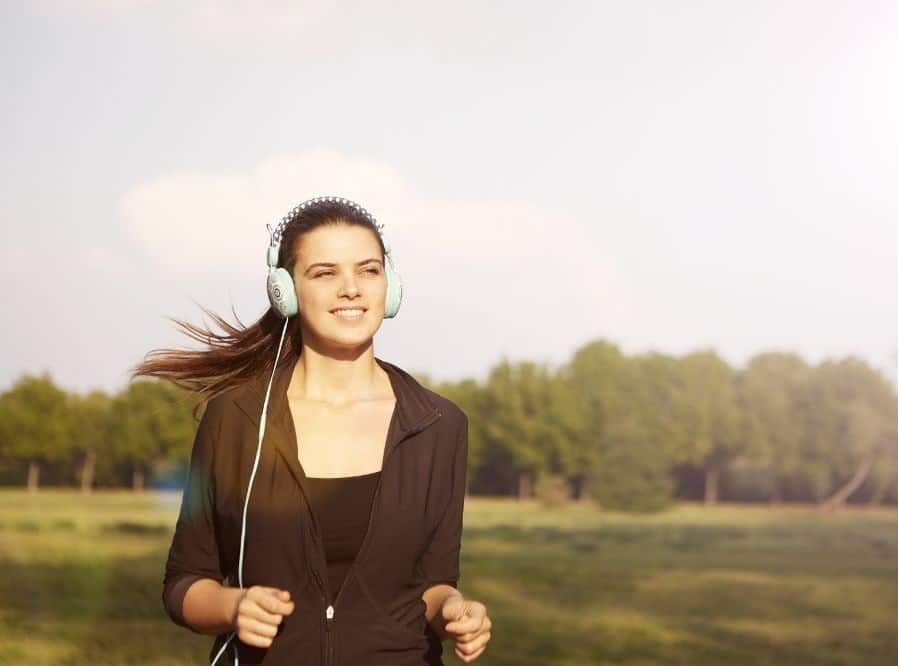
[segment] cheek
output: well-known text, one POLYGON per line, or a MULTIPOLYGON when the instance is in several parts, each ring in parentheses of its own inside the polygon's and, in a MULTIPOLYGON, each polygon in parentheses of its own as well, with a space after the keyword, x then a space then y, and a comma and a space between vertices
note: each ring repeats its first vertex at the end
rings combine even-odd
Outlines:
POLYGON ((387 289, 385 280, 380 280, 379 282, 371 286, 371 300, 373 306, 381 307, 385 301, 387 289))
POLYGON ((320 284, 316 284, 312 282, 306 281, 299 285, 296 286, 297 297, 303 302, 312 305, 320 303, 325 296, 324 291, 320 284))
POLYGON ((297 287, 297 299, 301 310, 307 315, 311 314, 314 318, 318 319, 329 313, 321 311, 326 308, 323 296, 320 291, 312 287, 306 285, 301 288, 297 287))

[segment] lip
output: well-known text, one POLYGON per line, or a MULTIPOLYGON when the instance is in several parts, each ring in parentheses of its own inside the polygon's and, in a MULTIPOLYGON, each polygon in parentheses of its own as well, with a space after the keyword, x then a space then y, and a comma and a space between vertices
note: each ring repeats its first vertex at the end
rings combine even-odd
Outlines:
POLYGON ((367 312, 367 308, 347 308, 350 309, 356 309, 361 310, 360 314, 353 316, 347 316, 339 313, 339 309, 332 310, 331 314, 345 322, 357 322, 363 320, 365 317, 367 312))

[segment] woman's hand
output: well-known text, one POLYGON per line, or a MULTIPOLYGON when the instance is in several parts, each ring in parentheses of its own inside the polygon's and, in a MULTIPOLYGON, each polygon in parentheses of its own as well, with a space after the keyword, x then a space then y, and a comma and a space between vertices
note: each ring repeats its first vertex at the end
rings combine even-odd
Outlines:
POLYGON ((284 616, 292 613, 295 606, 291 600, 289 591, 260 586, 251 586, 240 596, 233 615, 232 625, 240 641, 248 645, 265 648, 270 647, 284 616))
POLYGON ((452 594, 444 601, 441 611, 447 635, 455 641, 455 652, 463 662, 471 662, 482 654, 491 635, 490 631, 492 624, 484 604, 476 601, 467 600, 460 594, 452 594))

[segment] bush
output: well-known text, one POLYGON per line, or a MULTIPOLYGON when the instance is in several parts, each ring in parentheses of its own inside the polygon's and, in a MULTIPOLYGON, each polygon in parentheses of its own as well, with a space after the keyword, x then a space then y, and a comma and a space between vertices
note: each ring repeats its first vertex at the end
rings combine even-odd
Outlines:
POLYGON ((603 453, 599 470, 591 484, 591 494, 599 503, 603 509, 639 512, 657 512, 671 505, 674 484, 670 476, 670 467, 668 458, 652 446, 640 446, 633 442, 626 444, 622 443, 607 448, 603 453))
POLYGON ((538 477, 534 489, 534 494, 544 507, 549 508, 555 508, 563 505, 570 499, 570 489, 565 477, 558 475, 545 474, 538 477))

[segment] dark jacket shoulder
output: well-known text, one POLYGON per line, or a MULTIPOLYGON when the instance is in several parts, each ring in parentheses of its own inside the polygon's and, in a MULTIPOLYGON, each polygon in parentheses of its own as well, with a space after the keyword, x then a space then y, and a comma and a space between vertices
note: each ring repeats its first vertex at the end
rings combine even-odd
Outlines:
POLYGON ((423 385, 412 375, 402 368, 394 364, 390 364, 394 368, 399 371, 418 392, 422 395, 438 410, 446 421, 456 427, 467 426, 468 417, 459 405, 445 396, 423 385))

